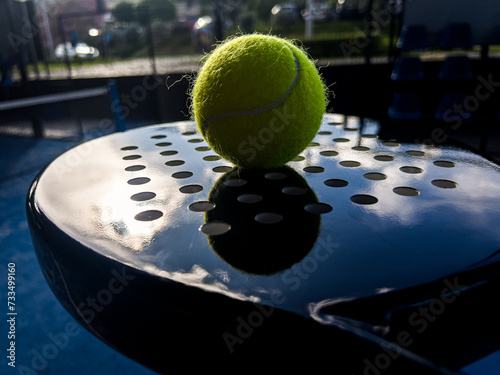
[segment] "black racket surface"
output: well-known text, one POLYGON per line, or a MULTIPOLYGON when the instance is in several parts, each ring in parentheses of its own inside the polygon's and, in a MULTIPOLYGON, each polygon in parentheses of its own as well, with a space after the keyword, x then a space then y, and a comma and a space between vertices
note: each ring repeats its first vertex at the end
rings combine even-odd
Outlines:
MULTIPOLYGON (((479 155, 459 147, 410 144, 378 138, 380 125, 377 121, 326 113, 319 132, 308 148, 286 166, 270 170, 248 170, 237 168, 215 154, 190 122, 151 126, 114 134, 87 142, 65 153, 50 164, 39 177, 30 194, 35 210, 69 238, 92 252, 161 280, 181 284, 209 294, 276 308, 322 324, 328 324, 320 310, 339 301, 377 297, 431 283, 457 273, 497 262, 495 255, 500 248, 500 167, 479 155)), ((265 148, 267 139, 263 137, 258 146, 265 148)))

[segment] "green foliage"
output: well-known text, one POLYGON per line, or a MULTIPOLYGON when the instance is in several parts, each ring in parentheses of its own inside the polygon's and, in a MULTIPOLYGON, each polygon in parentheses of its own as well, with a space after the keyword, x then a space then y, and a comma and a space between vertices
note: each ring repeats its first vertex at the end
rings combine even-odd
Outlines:
POLYGON ((128 22, 128 23, 136 21, 135 5, 125 0, 118 3, 111 9, 111 13, 116 20, 124 22, 128 22))
POLYGON ((149 9, 149 15, 151 22, 157 21, 166 22, 171 21, 176 19, 176 9, 174 3, 170 0, 141 0, 138 5, 138 14, 137 14, 139 23, 143 24, 147 24, 147 12, 149 9))
POLYGON ((271 14, 271 10, 276 3, 276 1, 268 0, 260 0, 259 5, 257 12, 259 19, 265 22, 269 22, 271 14))

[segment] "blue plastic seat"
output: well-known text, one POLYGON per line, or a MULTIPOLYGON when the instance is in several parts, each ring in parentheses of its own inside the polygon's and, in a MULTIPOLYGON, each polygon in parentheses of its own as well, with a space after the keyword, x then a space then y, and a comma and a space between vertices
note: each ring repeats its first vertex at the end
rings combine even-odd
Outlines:
POLYGON ((419 50, 423 50, 427 48, 429 43, 426 26, 422 25, 404 25, 401 31, 397 44, 397 48, 403 51, 419 50))
POLYGON ((468 56, 464 55, 452 55, 454 56, 449 56, 444 60, 439 74, 439 78, 445 80, 469 80, 474 78, 471 68, 470 60, 468 56))
POLYGON ((417 57, 401 57, 396 60, 395 66, 393 71, 391 75, 391 80, 401 81, 405 81, 422 80, 424 77, 423 67, 421 59, 417 57))
POLYGON ((447 93, 443 95, 436 111, 435 119, 439 121, 443 121, 452 123, 464 121, 467 121, 471 119, 471 113, 466 108, 463 104, 465 102, 467 95, 464 93, 447 93))

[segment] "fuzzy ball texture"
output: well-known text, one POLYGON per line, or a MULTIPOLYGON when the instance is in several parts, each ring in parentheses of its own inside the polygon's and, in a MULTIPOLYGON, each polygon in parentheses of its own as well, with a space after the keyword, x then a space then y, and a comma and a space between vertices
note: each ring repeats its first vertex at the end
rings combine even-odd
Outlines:
POLYGON ((268 168, 280 166, 291 160, 304 150, 315 136, 320 126, 327 102, 325 86, 314 64, 301 48, 289 41, 278 37, 256 34, 249 34, 230 39, 221 44, 209 55, 197 76, 192 91, 192 111, 199 130, 207 142, 219 155, 239 166, 246 167, 268 168))

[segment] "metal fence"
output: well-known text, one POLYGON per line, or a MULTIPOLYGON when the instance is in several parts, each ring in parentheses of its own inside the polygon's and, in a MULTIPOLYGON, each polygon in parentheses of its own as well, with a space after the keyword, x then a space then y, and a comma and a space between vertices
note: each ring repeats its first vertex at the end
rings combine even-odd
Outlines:
MULTIPOLYGON (((190 73, 198 68, 200 58, 212 49, 216 43, 232 35, 255 32, 277 35, 293 39, 304 46, 313 58, 329 64, 366 64, 382 62, 393 62, 398 54, 396 45, 402 26, 404 13, 403 2, 396 0, 338 0, 331 6, 323 6, 316 0, 315 7, 303 8, 296 6, 276 4, 270 0, 255 1, 233 0, 198 1, 194 0, 165 1, 165 5, 140 5, 149 2, 144 0, 137 5, 131 5, 127 13, 120 13, 114 8, 104 13, 97 9, 82 12, 64 11, 60 8, 42 9, 43 1, 37 2, 38 8, 30 1, 0 0, 0 25, 1 65, 3 71, 7 71, 9 63, 13 69, 12 80, 128 76, 153 74, 190 73), (267 8, 263 6, 251 8, 251 4, 268 4, 267 8), (9 12, 1 12, 7 3, 9 12), (11 49, 10 57, 6 52, 11 49)), ((426 53, 427 58, 444 58, 446 52, 430 48, 426 53)), ((9 73, 2 73, 2 80, 7 82, 9 73)), ((476 46, 469 53, 478 53, 476 46)), ((313 3, 308 0, 300 3, 307 4, 313 3)))
MULTIPOLYGON (((68 78, 82 78, 125 75, 166 74, 173 72, 190 72, 197 68, 200 57, 211 50, 216 43, 231 35, 254 32, 277 35, 296 40, 305 47, 314 59, 326 59, 341 63, 363 62, 370 63, 373 59, 390 57, 401 25, 401 8, 394 8, 391 1, 368 1, 364 9, 339 9, 334 6, 318 8, 288 9, 283 5, 274 5, 271 9, 251 8, 249 2, 241 0, 218 0, 211 2, 199 2, 192 0, 177 1, 175 13, 172 18, 166 6, 140 5, 133 7, 126 17, 113 10, 105 13, 98 10, 62 12, 62 8, 46 9, 44 0, 37 7, 30 1, 21 3, 13 0, 0 0, 0 8, 7 5, 17 11, 8 13, 8 21, 3 26, 5 35, 12 36, 3 40, 11 56, 7 59, 5 51, 0 58, 4 67, 10 64, 13 70, 11 74, 13 80, 68 78)), ((271 4, 268 0, 260 2, 271 4)))

